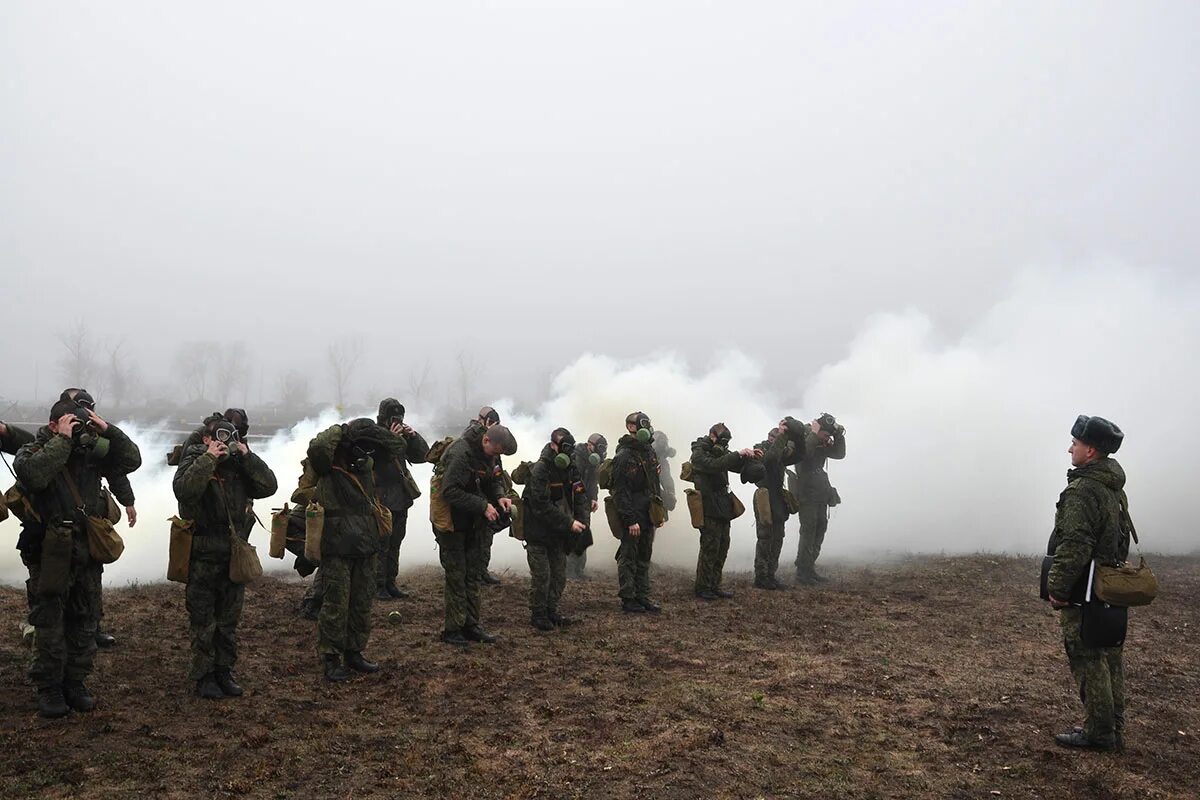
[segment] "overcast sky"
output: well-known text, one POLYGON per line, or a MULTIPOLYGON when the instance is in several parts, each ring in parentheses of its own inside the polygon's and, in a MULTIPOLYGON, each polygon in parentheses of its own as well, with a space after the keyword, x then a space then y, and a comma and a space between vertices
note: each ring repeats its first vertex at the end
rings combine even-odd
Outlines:
POLYGON ((703 366, 719 343, 766 363, 767 383, 798 392, 796 380, 845 355, 855 334, 877 313, 919 308, 947 338, 969 329, 1023 269, 1045 263, 1069 271, 1109 258, 1169 281, 1194 272, 1200 245, 1197 215, 1200 3, 1002 2, 887 4, 774 2, 488 3, 289 3, 4 3, 0 8, 0 282, 3 288, 0 397, 30 397, 36 364, 42 399, 59 388, 57 334, 81 318, 97 340, 121 340, 149 383, 167 383, 174 350, 189 340, 244 340, 271 395, 275 372, 307 364, 318 374, 329 339, 364 336, 373 365, 357 388, 392 390, 427 355, 444 362, 466 347, 490 359, 486 376, 497 392, 540 398, 546 377, 584 351, 626 358, 672 349, 703 366))

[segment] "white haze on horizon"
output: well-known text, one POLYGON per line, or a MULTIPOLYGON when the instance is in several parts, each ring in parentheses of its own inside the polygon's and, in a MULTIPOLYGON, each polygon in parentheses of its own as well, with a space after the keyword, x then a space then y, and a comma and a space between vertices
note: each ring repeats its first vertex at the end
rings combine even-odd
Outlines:
MULTIPOLYGON (((1038 552, 1044 547, 1068 466, 1069 429, 1077 413, 1106 416, 1125 429, 1126 441, 1118 457, 1128 472, 1131 509, 1147 550, 1168 553, 1195 552, 1199 538, 1190 505, 1188 456, 1200 445, 1200 428, 1187 422, 1196 396, 1194 356, 1200 346, 1200 290, 1196 283, 1168 285, 1129 267, 1102 264, 1082 271, 1028 270, 954 344, 941 345, 929 315, 911 308, 871 319, 839 358, 818 371, 799 408, 786 407, 764 387, 766 371, 788 370, 787 363, 761 363, 740 352, 715 352, 712 365, 697 371, 672 354, 657 354, 635 364, 588 353, 562 369, 549 386, 549 399, 533 414, 514 413, 508 400, 494 403, 521 446, 507 467, 537 456, 553 428, 565 424, 580 441, 596 430, 608 436, 611 455, 628 411, 645 410, 679 453, 671 465, 681 503, 655 542, 656 563, 694 568, 699 537, 688 523, 677 472, 693 441, 718 420, 730 425, 736 447, 753 445, 786 413, 806 420, 828 410, 847 426, 848 458, 829 467, 845 503, 832 516, 824 552, 830 559, 870 559, 905 553, 1038 552)), ((176 511, 165 454, 175 442, 159 429, 122 426, 141 446, 145 466, 132 476, 139 515, 137 528, 120 527, 128 546, 120 561, 106 568, 107 585, 164 579, 170 518, 176 511)), ((331 409, 255 447, 277 474, 278 496, 255 504, 263 523, 293 490, 309 439, 339 417, 331 409)), ((427 488, 431 467, 422 464, 413 471, 425 494, 410 512, 408 535, 402 550, 402 569, 438 562, 428 523, 427 488)), ((754 543, 752 512, 734 523, 728 569, 745 570, 752 566, 754 543)), ((496 538, 492 568, 527 572, 520 544, 503 535, 496 538)), ((599 513, 589 566, 609 572, 616 545, 599 513)), ((26 576, 15 549, 0 552, 0 583, 17 584, 26 576)), ((290 573, 291 555, 281 562, 267 558, 268 533, 257 527, 251 539, 269 571, 290 573)), ((781 563, 790 565, 796 549, 796 521, 790 519, 781 563)), ((733 478, 734 489, 749 506, 751 489, 733 478)), ((9 520, 1 529, 15 542, 18 524, 9 520)), ((408 421, 424 433, 421 414, 416 409, 408 421)))

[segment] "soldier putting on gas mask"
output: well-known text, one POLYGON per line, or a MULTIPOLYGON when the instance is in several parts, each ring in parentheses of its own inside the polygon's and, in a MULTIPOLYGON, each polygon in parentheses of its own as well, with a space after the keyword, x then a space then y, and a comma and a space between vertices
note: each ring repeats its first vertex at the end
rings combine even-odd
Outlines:
POLYGON ((377 499, 392 512, 392 531, 380 540, 376 582, 376 600, 387 601, 408 596, 397 585, 400 548, 405 537, 409 510, 420 493, 409 469, 409 464, 424 463, 430 449, 425 439, 404 422, 405 407, 392 397, 380 402, 377 419, 377 423, 396 437, 392 456, 375 460, 374 474, 377 499))
POLYGON ((560 614, 558 610, 566 579, 566 553, 577 546, 577 540, 587 532, 590 504, 582 478, 572 459, 577 448, 574 438, 566 428, 557 428, 533 465, 523 495, 522 511, 526 552, 531 578, 530 595, 531 625, 545 632, 570 623, 570 619, 560 614))
POLYGON ((627 434, 619 439, 612 466, 611 493, 620 522, 621 540, 617 555, 620 599, 625 613, 659 612, 662 608, 650 599, 650 580, 649 571, 656 529, 665 523, 667 515, 661 496, 660 468, 652 443, 653 429, 649 416, 639 411, 628 415, 626 419, 627 434))
POLYGON ((586 492, 588 500, 588 514, 584 521, 588 528, 588 532, 578 537, 566 557, 566 574, 569 579, 586 579, 587 551, 594 542, 590 532, 592 515, 599 510, 599 488, 597 469, 607 455, 607 440, 602 434, 593 433, 584 445, 575 447, 573 458, 586 492))
POLYGON ((789 416, 768 432, 767 439, 755 446, 764 456, 743 468, 742 481, 757 484, 754 500, 757 539, 754 566, 755 574, 754 587, 768 590, 780 590, 786 587, 775 577, 784 537, 784 524, 789 515, 795 511, 795 500, 783 486, 787 467, 797 463, 803 458, 805 450, 805 424, 789 416))
POLYGON ((700 520, 693 519, 694 526, 699 523, 700 543, 695 583, 695 596, 706 601, 733 597, 732 593, 721 588, 723 567, 729 550, 731 521, 740 513, 735 507, 740 504, 729 488, 729 472, 741 473, 748 462, 763 456, 763 451, 745 447, 739 451, 730 451, 731 435, 729 428, 723 423, 715 423, 706 435, 696 440, 692 445, 690 462, 693 479, 701 504, 700 520))
POLYGON ((840 496, 830 483, 826 468, 827 459, 843 459, 846 454, 845 430, 831 414, 825 413, 811 422, 805 433, 804 457, 789 474, 790 490, 798 502, 799 536, 798 550, 795 563, 798 582, 810 584, 827 580, 815 572, 815 562, 819 556, 828 526, 829 508, 840 504, 840 496))

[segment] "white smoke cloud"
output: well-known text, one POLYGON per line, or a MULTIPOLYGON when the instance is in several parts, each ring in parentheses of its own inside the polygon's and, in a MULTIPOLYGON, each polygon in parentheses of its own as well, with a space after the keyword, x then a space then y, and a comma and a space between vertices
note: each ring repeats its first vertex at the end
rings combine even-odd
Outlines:
MULTIPOLYGON (((677 472, 693 441, 719 420, 730 426, 736 447, 754 445, 785 413, 808 419, 828 410, 847 426, 848 458, 829 467, 845 503, 833 512, 824 552, 832 557, 858 558, 905 552, 1038 551, 1045 546, 1066 469, 1070 426, 1078 412, 1106 416, 1124 428, 1127 439, 1118 457, 1127 470, 1133 515, 1148 548, 1164 552, 1194 551, 1199 540, 1189 500, 1190 457, 1200 443, 1200 427, 1188 423, 1198 383, 1192 361, 1200 343, 1198 285, 1163 285, 1132 269, 1103 264, 1084 271, 1029 271, 960 337, 947 343, 923 312, 912 310, 883 315, 868 322, 841 360, 824 367, 803 391, 803 407, 787 409, 763 384, 764 369, 789 369, 787 363, 763 365, 738 352, 717 353, 708 368, 696 372, 676 356, 663 353, 632 364, 599 355, 584 355, 562 370, 549 388, 549 400, 533 414, 515 413, 509 400, 494 403, 521 446, 508 465, 536 458, 554 426, 567 426, 580 441, 595 431, 607 435, 612 452, 629 411, 645 410, 679 453, 671 465, 681 504, 656 540, 656 562, 693 567, 699 540, 688 522, 677 472)), ((167 556, 167 518, 177 512, 164 455, 175 442, 159 429, 123 426, 142 446, 145 466, 133 476, 140 518, 136 529, 121 528, 128 546, 121 560, 106 570, 108 584, 164 579, 167 556)), ((256 505, 263 522, 292 492, 309 439, 338 418, 332 409, 255 447, 279 477, 279 495, 256 505)), ((411 510, 401 567, 437 563, 437 551, 428 523, 427 489, 431 466, 419 465, 412 471, 426 493, 411 510)), ((752 563, 755 539, 751 512, 733 524, 729 569, 748 569, 752 563)), ((521 544, 501 534, 494 545, 493 568, 526 571, 521 544)), ((608 570, 617 545, 598 513, 591 565, 608 570)), ((25 576, 15 552, 0 553, 0 582, 17 583, 25 576)), ((269 570, 286 571, 292 562, 267 559, 268 533, 257 527, 251 539, 269 570)), ((796 549, 796 522, 791 520, 781 562, 790 564, 796 549)), ((734 477, 733 488, 749 506, 751 491, 734 477)), ((409 422, 422 431, 420 413, 411 413, 409 422)), ((16 523, 3 524, 15 539, 16 523)))

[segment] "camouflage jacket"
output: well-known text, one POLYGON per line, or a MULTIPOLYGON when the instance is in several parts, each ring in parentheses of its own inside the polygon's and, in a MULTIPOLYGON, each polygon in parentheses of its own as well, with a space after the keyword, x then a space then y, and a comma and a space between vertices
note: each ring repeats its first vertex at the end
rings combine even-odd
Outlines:
POLYGON ((35 435, 23 429, 9 424, 5 424, 6 433, 0 436, 0 452, 15 455, 21 447, 34 441, 35 435))
POLYGON ((308 451, 308 462, 317 479, 314 497, 325 509, 325 517, 321 548, 322 555, 355 558, 373 555, 378 549, 380 537, 378 523, 374 511, 374 459, 368 459, 366 465, 361 471, 353 472, 347 456, 348 448, 343 442, 343 425, 334 425, 312 438, 308 451))
POLYGON ((661 431, 655 431, 652 440, 652 445, 659 464, 659 478, 661 489, 661 496, 668 511, 673 511, 676 506, 677 498, 670 460, 676 456, 676 450, 670 446, 667 435, 661 431))
POLYGON ((562 470, 553 463, 557 453, 547 444, 530 469, 530 475, 523 493, 524 533, 526 541, 533 544, 546 545, 554 543, 567 543, 571 534, 572 523, 577 520, 587 525, 590 517, 590 501, 578 470, 573 462, 562 470))
POLYGON ((245 541, 252 526, 251 500, 273 496, 277 489, 277 480, 271 469, 251 450, 245 454, 230 455, 219 460, 210 454, 203 443, 189 444, 183 452, 173 480, 173 488, 178 504, 180 518, 194 522, 192 558, 203 561, 223 561, 229 559, 231 548, 231 531, 245 541))
POLYGON ((827 459, 841 460, 846 456, 846 444, 843 432, 835 437, 828 446, 810 427, 805 431, 804 456, 795 467, 795 480, 789 480, 789 488, 802 504, 827 505, 830 498, 831 485, 825 468, 827 459))
POLYGON ((628 527, 639 523, 648 516, 651 496, 661 496, 660 466, 652 444, 640 442, 635 436, 627 434, 622 436, 618 442, 613 460, 611 487, 610 493, 614 500, 623 525, 628 527))
POLYGON ((1062 600, 1074 597, 1081 600, 1092 559, 1102 564, 1114 565, 1125 560, 1128 555, 1130 536, 1127 523, 1128 503, 1123 489, 1126 481, 1124 470, 1114 458, 1105 458, 1067 472, 1068 484, 1058 499, 1054 528, 1046 551, 1054 560, 1048 576, 1048 588, 1051 595, 1062 600))
POLYGON ((437 467, 441 471, 443 497, 450 506, 454 531, 467 532, 483 527, 485 520, 485 512, 488 505, 495 505, 508 491, 500 459, 487 456, 482 449, 482 438, 485 431, 482 425, 472 425, 465 430, 462 436, 454 441, 443 455, 437 467))
POLYGON ((394 512, 405 512, 413 505, 414 499, 408 487, 409 472, 408 464, 424 463, 429 452, 429 447, 425 439, 414 431, 410 437, 397 436, 388 430, 389 441, 394 440, 391 457, 377 459, 374 468, 374 478, 377 496, 381 503, 394 512))
POLYGON ((71 438, 53 433, 47 425, 39 429, 34 439, 20 448, 14 461, 14 470, 34 509, 42 520, 41 524, 26 525, 21 538, 21 549, 25 552, 39 551, 45 525, 54 521, 69 521, 77 526, 77 533, 83 535, 83 520, 66 478, 70 474, 83 502, 83 512, 90 516, 103 517, 107 512, 106 502, 101 492, 101 479, 126 475, 137 470, 141 464, 141 455, 137 446, 116 426, 110 423, 102 438, 108 439, 108 450, 103 458, 97 458, 93 448, 80 448, 71 438))
POLYGON ((732 452, 716 444, 707 434, 692 443, 691 458, 694 484, 702 499, 705 519, 728 520, 732 519, 733 511, 729 485, 729 472, 742 472, 745 459, 737 452, 732 452))
POLYGON ((743 482, 753 482, 760 488, 767 488, 773 519, 781 521, 788 518, 790 510, 783 494, 783 486, 787 467, 796 464, 803 458, 804 452, 803 442, 798 447, 791 439, 791 434, 785 432, 777 436, 772 444, 768 439, 759 443, 755 448, 763 451, 764 455, 761 460, 756 460, 743 467, 742 476, 743 482))
POLYGON ((583 519, 584 523, 590 525, 591 507, 591 502, 598 502, 599 496, 599 488, 597 474, 598 465, 593 465, 590 460, 590 453, 585 445, 577 445, 573 458, 573 463, 583 484, 587 500, 587 515, 583 519))

